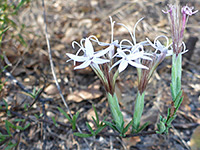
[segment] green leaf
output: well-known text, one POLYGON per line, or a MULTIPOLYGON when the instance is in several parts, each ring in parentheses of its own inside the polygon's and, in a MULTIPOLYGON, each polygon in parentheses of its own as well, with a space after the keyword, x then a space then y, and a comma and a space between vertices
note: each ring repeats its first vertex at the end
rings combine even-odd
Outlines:
POLYGON ((39 116, 36 114, 33 115, 38 119, 39 119, 39 116))
POLYGON ((97 122, 93 116, 92 115, 92 119, 97 127, 99 126, 98 122, 97 122))
POLYGON ((158 133, 162 134, 161 133, 165 132, 166 129, 165 124, 164 122, 161 122, 157 124, 158 132, 158 133))
POLYGON ((5 126, 8 134, 11 136, 11 133, 9 124, 7 120, 5 122, 5 126))
POLYGON ((172 108, 168 108, 167 117, 170 117, 171 109, 172 108))
POLYGON ((171 92, 172 96, 172 100, 175 101, 175 93, 176 93, 173 87, 172 83, 170 83, 171 92))
POLYGON ((14 122, 24 122, 26 120, 24 119, 20 119, 16 118, 18 119, 14 119, 14 122))
POLYGON ((107 125, 102 125, 104 126, 98 127, 99 128, 95 131, 95 135, 96 135, 102 131, 106 126, 107 125))
POLYGON ((93 134, 91 135, 95 135, 95 134, 92 128, 89 124, 90 123, 86 122, 86 125, 91 133, 93 134))
POLYGON ((57 107, 60 112, 68 119, 71 124, 73 124, 73 122, 69 115, 62 109, 59 107, 57 107))
POLYGON ((14 148, 16 145, 17 147, 17 143, 13 144, 15 143, 9 142, 8 146, 4 149, 6 150, 10 150, 14 148))
POLYGON ((105 124, 110 127, 114 130, 120 133, 120 130, 113 124, 107 121, 104 121, 105 124))
POLYGON ((147 122, 145 123, 139 128, 137 132, 139 132, 143 130, 148 126, 150 122, 147 122))
POLYGON ((113 87, 115 87, 115 85, 117 78, 119 75, 119 71, 118 68, 113 77, 113 87))
POLYGON ((52 120, 55 126, 58 127, 58 125, 55 119, 55 117, 51 117, 52 120))
POLYGON ((133 120, 131 120, 126 126, 123 130, 123 134, 124 134, 128 131, 129 127, 133 124, 133 120))
POLYGON ((176 115, 172 116, 171 118, 169 118, 167 122, 166 121, 167 126, 171 126, 172 121, 176 118, 176 115))
POLYGON ((178 91, 180 92, 178 93, 174 102, 174 105, 176 109, 181 99, 182 91, 178 91))
POLYGON ((87 134, 76 132, 75 131, 74 135, 80 137, 85 138, 94 136, 91 134, 87 134))
POLYGON ((97 111, 94 105, 92 105, 93 109, 95 113, 96 118, 95 123, 98 127, 99 124, 99 119, 97 111))
POLYGON ((27 44, 24 39, 22 35, 20 34, 18 34, 19 39, 20 43, 24 45, 25 46, 27 46, 27 44))
POLYGON ((76 121, 79 115, 79 111, 78 113, 77 111, 75 115, 73 115, 72 120, 72 130, 75 130, 76 128, 76 121))
POLYGON ((23 7, 23 4, 27 1, 25 0, 21 0, 18 4, 16 9, 18 10, 22 5, 23 7))
POLYGON ((30 123, 28 123, 23 129, 23 130, 27 129, 30 125, 30 123))
POLYGON ((180 106, 183 100, 183 97, 180 98, 182 99, 180 99, 176 109, 177 112, 177 110, 180 106))

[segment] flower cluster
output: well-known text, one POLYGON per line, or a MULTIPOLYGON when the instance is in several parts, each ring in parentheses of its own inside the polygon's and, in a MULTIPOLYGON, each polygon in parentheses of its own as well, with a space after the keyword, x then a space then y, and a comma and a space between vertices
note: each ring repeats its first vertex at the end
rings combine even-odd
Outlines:
MULTIPOLYGON (((161 44, 159 40, 157 39, 161 37, 162 36, 157 37, 153 44, 147 37, 147 40, 139 43, 136 43, 135 32, 136 25, 134 28, 134 32, 132 34, 130 31, 125 25, 121 24, 118 24, 124 26, 129 32, 132 38, 133 42, 127 39, 124 39, 120 42, 116 41, 113 41, 113 32, 112 35, 112 39, 110 43, 107 43, 99 42, 97 38, 93 35, 81 40, 81 43, 79 44, 76 42, 72 43, 74 48, 74 43, 76 43, 79 47, 79 49, 76 55, 68 53, 65 54, 71 59, 69 60, 74 60, 74 63, 78 62, 82 63, 74 68, 75 69, 82 69, 87 67, 90 66, 96 70, 96 71, 102 75, 100 72, 106 73, 105 72, 105 67, 106 65, 108 69, 109 67, 108 73, 112 72, 116 66, 119 66, 117 70, 120 73, 126 69, 128 65, 130 65, 134 67, 146 70, 150 70, 149 69, 150 66, 146 66, 142 63, 143 61, 141 60, 153 62, 157 64, 161 63, 166 56, 170 56, 172 53, 172 49, 169 50, 170 45, 171 46, 168 42, 169 41, 167 37, 163 36, 163 37, 167 39, 167 45, 169 46, 165 46, 161 44), (95 51, 92 42, 96 42, 99 46, 103 46, 103 47, 107 46, 107 48, 97 51, 95 51), (146 45, 151 46, 155 49, 155 53, 148 53, 144 50, 146 45), (129 45, 122 44, 125 43, 125 42, 129 44, 129 45), (81 56, 80 54, 81 50, 83 52, 81 56), (114 60, 118 60, 115 63, 114 60), (159 54, 157 53, 159 50, 159 54)), ((112 31, 113 31, 115 21, 113 23, 111 19, 112 31)), ((142 19, 141 19, 135 24, 137 25, 142 19)))
POLYGON ((175 118, 175 114, 181 103, 183 99, 182 97, 181 84, 182 55, 182 54, 187 52, 186 47, 183 41, 183 34, 185 29, 188 16, 194 15, 198 11, 193 11, 193 7, 184 6, 181 10, 181 14, 182 19, 180 19, 179 10, 180 10, 178 5, 169 5, 169 10, 162 12, 169 13, 169 17, 171 22, 172 42, 173 43, 169 43, 169 39, 164 35, 156 37, 153 42, 146 38, 146 40, 141 42, 137 42, 135 33, 136 27, 143 18, 137 21, 134 27, 132 32, 123 24, 117 23, 127 29, 132 40, 124 39, 120 41, 114 39, 114 27, 115 23, 110 16, 111 26, 111 39, 110 43, 101 42, 93 35, 90 36, 81 40, 80 44, 76 42, 71 43, 74 49, 74 44, 78 45, 79 49, 75 55, 69 53, 65 54, 70 58, 68 61, 73 60, 75 65, 74 69, 83 69, 89 66, 91 67, 102 82, 106 91, 106 95, 109 103, 113 119, 113 123, 107 123, 110 127, 118 131, 123 137, 129 126, 132 125, 132 132, 136 133, 142 130, 148 124, 146 123, 140 127, 140 121, 142 114, 144 106, 144 102, 145 92, 147 85, 150 79, 158 65, 168 56, 172 56, 172 79, 171 88, 172 98, 174 106, 174 112, 171 111, 171 107, 168 111, 168 115, 167 119, 161 117, 160 122, 158 125, 158 133, 167 132, 169 127, 171 123, 175 118), (129 65, 136 68, 137 68, 138 82, 138 90, 136 99, 135 104, 133 118, 131 122, 125 127, 122 113, 119 104, 117 94, 115 89, 116 85, 116 80, 120 73, 124 71, 129 65), (102 49, 96 52, 92 43, 96 42, 102 49), (76 62, 79 62, 78 66, 76 66, 76 62))

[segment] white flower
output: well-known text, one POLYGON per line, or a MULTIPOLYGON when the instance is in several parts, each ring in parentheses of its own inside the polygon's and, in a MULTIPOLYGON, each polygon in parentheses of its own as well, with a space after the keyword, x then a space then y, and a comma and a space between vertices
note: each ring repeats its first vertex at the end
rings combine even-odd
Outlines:
MULTIPOLYGON (((139 58, 143 58, 144 54, 143 52, 139 52, 133 53, 129 50, 128 49, 122 50, 119 48, 118 47, 117 52, 113 57, 117 57, 122 58, 114 64, 113 65, 110 69, 110 70, 116 66, 119 65, 119 69, 118 67, 119 73, 123 71, 127 68, 128 64, 132 65, 134 67, 146 69, 147 69, 149 68, 139 63, 134 62, 133 60, 138 60, 139 58), (130 54, 128 54, 124 53, 126 52, 130 54)), ((152 60, 151 59, 151 58, 145 56, 144 59, 152 60)))
POLYGON ((171 45, 173 44, 169 44, 169 41, 167 37, 163 35, 164 36, 158 36, 154 41, 154 43, 153 43, 147 38, 148 43, 154 48, 156 49, 155 54, 158 55, 163 54, 163 53, 166 54, 166 58, 167 56, 171 56, 173 54, 173 50, 171 48, 169 51, 169 47, 173 46, 171 45), (161 42, 157 39, 162 37, 165 38, 167 43, 166 44, 167 46, 161 44, 161 42), (157 54, 158 50, 160 52, 157 54))
POLYGON ((104 50, 98 51, 99 52, 94 52, 94 49, 90 40, 88 39, 90 38, 86 38, 85 41, 85 48, 83 47, 80 48, 84 51, 84 55, 80 56, 68 53, 65 54, 70 58, 70 59, 75 61, 78 62, 84 62, 80 65, 75 67, 74 69, 81 69, 85 68, 90 65, 92 64, 99 65, 97 64, 102 64, 106 63, 111 61, 110 60, 99 58, 102 56, 106 54, 110 49, 110 47, 109 47, 104 50))

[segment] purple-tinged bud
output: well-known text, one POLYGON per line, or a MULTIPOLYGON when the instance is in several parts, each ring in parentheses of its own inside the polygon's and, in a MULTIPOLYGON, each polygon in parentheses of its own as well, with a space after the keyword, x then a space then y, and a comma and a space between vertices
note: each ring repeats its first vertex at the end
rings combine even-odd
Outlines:
POLYGON ((197 10, 193 12, 191 11, 195 8, 193 7, 188 7, 187 5, 183 7, 181 11, 183 15, 185 14, 190 16, 198 12, 198 10, 197 10))

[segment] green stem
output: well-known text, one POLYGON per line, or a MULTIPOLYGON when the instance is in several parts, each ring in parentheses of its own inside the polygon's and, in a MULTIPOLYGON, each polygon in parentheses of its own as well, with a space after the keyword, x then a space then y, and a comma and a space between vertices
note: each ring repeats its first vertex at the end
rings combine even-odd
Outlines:
POLYGON ((174 99, 178 94, 181 90, 181 84, 182 68, 182 54, 178 54, 178 56, 175 55, 177 54, 173 54, 172 61, 172 73, 171 77, 172 75, 171 80, 173 89, 172 90, 173 99, 174 101, 174 99))
POLYGON ((116 126, 120 132, 122 132, 124 123, 123 118, 122 111, 121 113, 120 107, 118 101, 118 99, 116 93, 113 94, 113 95, 108 92, 107 95, 107 97, 109 104, 111 110, 112 116, 116 125, 116 126))
POLYGON ((139 130, 140 122, 143 111, 144 106, 144 102, 145 92, 142 93, 142 94, 138 91, 136 100, 135 105, 133 119, 133 132, 137 132, 139 130))

